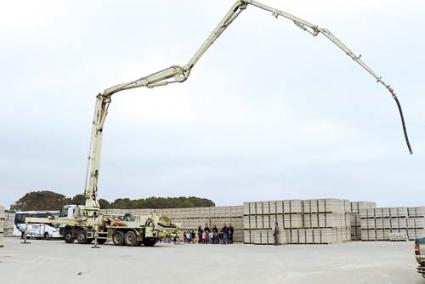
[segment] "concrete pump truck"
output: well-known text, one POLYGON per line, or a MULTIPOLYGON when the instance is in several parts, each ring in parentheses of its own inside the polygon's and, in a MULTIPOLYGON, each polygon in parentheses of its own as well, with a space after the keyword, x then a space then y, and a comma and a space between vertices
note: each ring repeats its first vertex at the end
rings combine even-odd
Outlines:
POLYGON ((400 115, 404 136, 409 152, 413 154, 408 136, 401 106, 394 89, 379 76, 361 59, 361 55, 357 55, 346 46, 343 42, 327 29, 318 26, 288 13, 252 0, 237 0, 189 61, 184 65, 174 65, 136 80, 116 85, 105 90, 96 96, 96 101, 89 153, 85 191, 84 192, 86 199, 84 206, 67 207, 69 213, 64 217, 46 219, 32 218, 27 218, 26 223, 39 223, 43 222, 63 224, 65 241, 70 244, 76 239, 80 243, 89 243, 95 238, 101 243, 112 240, 114 244, 134 246, 143 243, 148 246, 155 244, 161 234, 165 234, 176 229, 171 223, 170 219, 164 216, 135 216, 131 221, 119 215, 100 214, 100 207, 97 199, 99 172, 102 138, 105 121, 112 97, 122 91, 143 87, 152 88, 167 85, 173 83, 181 83, 187 80, 194 66, 209 48, 230 25, 249 5, 271 13, 276 18, 282 17, 294 23, 297 27, 315 37, 321 34, 328 39, 365 70, 380 84, 387 89, 395 101, 400 115))

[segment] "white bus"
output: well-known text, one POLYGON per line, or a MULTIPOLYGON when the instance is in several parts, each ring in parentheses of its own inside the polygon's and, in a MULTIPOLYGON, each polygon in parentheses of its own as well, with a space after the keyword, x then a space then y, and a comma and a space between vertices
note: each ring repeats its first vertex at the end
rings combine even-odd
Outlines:
MULTIPOLYGON (((59 216, 60 211, 21 211, 15 213, 14 226, 13 231, 13 235, 16 236, 23 237, 25 229, 25 217, 32 217, 45 218, 51 216, 59 216)), ((28 238, 42 238, 46 239, 55 238, 61 238, 59 227, 59 225, 47 224, 29 224, 28 229, 28 238)))

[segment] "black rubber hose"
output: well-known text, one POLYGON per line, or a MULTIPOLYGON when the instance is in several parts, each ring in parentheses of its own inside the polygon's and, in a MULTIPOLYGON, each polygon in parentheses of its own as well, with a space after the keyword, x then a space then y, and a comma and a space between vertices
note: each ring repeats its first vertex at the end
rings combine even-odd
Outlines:
POLYGON ((398 96, 393 96, 394 100, 395 100, 398 107, 399 112, 403 128, 404 136, 407 146, 409 150, 410 154, 413 154, 413 151, 409 141, 409 136, 408 138, 407 130, 403 113, 400 102, 399 101, 397 97, 398 96))

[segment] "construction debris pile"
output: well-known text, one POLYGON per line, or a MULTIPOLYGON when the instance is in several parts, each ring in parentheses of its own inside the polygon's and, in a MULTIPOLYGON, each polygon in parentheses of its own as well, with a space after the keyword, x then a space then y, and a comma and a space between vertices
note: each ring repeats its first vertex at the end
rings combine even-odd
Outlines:
POLYGON ((383 241, 412 240, 419 238, 425 237, 425 207, 398 207, 394 208, 375 208, 365 209, 360 211, 361 229, 361 240, 366 241, 383 241))

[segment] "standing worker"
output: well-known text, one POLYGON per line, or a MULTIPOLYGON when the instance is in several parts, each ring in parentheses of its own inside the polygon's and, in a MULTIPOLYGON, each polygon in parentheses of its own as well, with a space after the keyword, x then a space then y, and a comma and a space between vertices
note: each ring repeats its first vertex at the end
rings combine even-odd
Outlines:
POLYGON ((278 226, 278 224, 276 221, 275 226, 273 232, 274 241, 274 245, 280 245, 280 230, 278 226))
POLYGON ((230 243, 234 243, 233 242, 234 228, 231 223, 230 225, 229 223, 229 235, 230 243))
POLYGON ((201 226, 201 224, 198 228, 198 243, 201 243, 202 241, 202 236, 203 230, 201 226))
POLYGON ((229 242, 229 229, 227 225, 226 226, 226 222, 222 228, 221 232, 223 233, 223 244, 228 244, 229 242))

